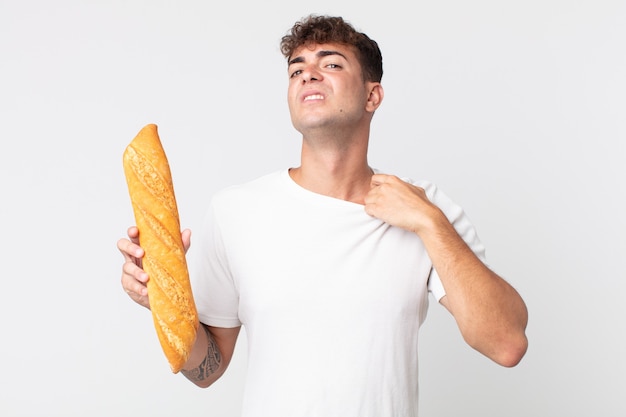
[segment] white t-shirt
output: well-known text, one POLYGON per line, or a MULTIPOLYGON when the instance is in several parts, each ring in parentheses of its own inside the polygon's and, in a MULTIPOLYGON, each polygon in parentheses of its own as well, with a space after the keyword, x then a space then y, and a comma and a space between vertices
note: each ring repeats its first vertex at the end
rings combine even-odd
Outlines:
MULTIPOLYGON (((418 330, 426 316, 429 290, 437 301, 446 293, 419 237, 413 233, 389 225, 366 214, 362 205, 313 193, 297 185, 290 177, 286 169, 244 184, 225 189, 214 196, 205 228, 197 239, 197 271, 192 276, 192 285, 201 323, 219 327, 245 326, 248 342, 248 370, 243 408, 243 417, 416 417, 418 408, 418 330)), ((464 212, 431 183, 417 182, 426 192, 430 200, 440 207, 469 246, 484 260, 484 249, 464 212)))

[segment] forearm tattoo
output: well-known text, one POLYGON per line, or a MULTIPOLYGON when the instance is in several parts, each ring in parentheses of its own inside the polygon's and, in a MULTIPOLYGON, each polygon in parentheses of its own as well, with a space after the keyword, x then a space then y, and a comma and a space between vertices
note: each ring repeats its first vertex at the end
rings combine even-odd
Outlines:
POLYGON ((217 371, 221 363, 221 355, 217 346, 214 340, 206 326, 200 325, 205 332, 208 340, 208 344, 206 356, 198 366, 197 368, 189 370, 181 369, 181 373, 187 378, 192 381, 202 381, 208 378, 217 371))

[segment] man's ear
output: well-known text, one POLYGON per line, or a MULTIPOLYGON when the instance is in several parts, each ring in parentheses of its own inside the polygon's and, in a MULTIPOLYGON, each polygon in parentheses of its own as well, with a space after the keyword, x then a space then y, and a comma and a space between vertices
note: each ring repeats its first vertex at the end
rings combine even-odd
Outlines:
POLYGON ((366 111, 374 112, 381 104, 384 97, 384 91, 382 85, 379 83, 370 83, 369 90, 370 92, 367 100, 366 107, 366 111))

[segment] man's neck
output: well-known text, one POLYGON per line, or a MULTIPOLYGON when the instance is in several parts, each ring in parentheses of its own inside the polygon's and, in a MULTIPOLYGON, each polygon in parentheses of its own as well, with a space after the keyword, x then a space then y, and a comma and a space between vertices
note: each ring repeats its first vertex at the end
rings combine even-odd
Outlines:
POLYGON ((312 149, 304 140, 302 152, 301 166, 290 170, 290 176, 298 184, 304 188, 316 193, 364 205, 364 199, 370 188, 370 181, 373 173, 367 162, 367 146, 359 146, 346 149, 312 149))

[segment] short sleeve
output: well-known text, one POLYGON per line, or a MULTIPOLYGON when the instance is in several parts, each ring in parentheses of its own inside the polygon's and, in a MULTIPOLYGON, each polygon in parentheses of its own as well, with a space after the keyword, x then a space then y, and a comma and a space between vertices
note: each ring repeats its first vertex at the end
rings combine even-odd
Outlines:
POLYGON ((192 246, 195 255, 194 270, 190 273, 192 288, 200 322, 211 326, 229 328, 237 327, 241 325, 238 315, 239 303, 239 295, 230 270, 214 203, 212 202, 206 215, 199 236, 192 246))
MULTIPOLYGON (((474 226, 465 212, 460 206, 455 203, 444 193, 434 185, 429 183, 415 184, 424 188, 429 199, 442 210, 457 232, 470 248, 483 263, 486 263, 485 248, 479 238, 474 226)), ((436 270, 433 268, 429 277, 428 284, 428 289, 438 302, 446 294, 444 287, 436 270)))

